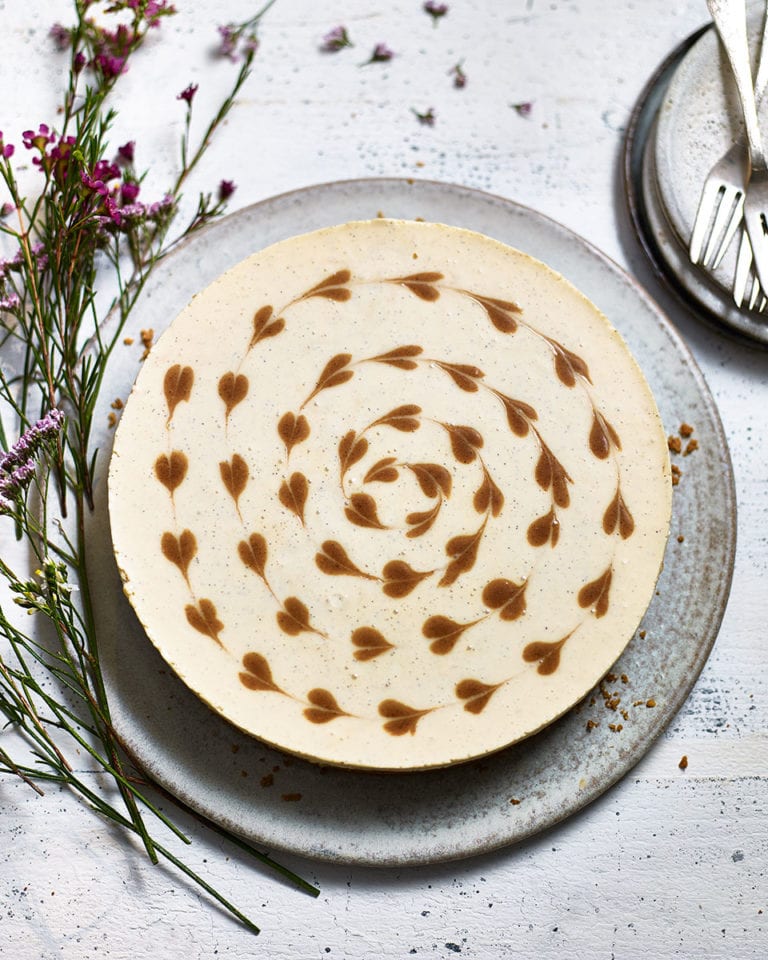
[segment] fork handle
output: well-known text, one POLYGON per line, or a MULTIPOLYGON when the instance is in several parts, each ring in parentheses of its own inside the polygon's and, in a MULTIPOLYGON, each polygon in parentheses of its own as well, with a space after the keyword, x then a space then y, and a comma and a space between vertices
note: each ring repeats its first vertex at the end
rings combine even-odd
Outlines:
POLYGON ((745 0, 707 0, 707 6, 729 61, 741 103, 750 156, 750 165, 753 170, 766 170, 766 165, 758 119, 749 54, 747 35, 745 0))

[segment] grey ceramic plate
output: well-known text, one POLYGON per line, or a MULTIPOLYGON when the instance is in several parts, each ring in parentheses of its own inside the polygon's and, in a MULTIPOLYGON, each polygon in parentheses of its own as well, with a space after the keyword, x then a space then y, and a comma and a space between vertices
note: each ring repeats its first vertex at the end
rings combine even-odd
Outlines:
MULTIPOLYGON (((672 533, 657 593, 640 628, 603 688, 538 735, 483 760, 436 771, 405 774, 380 774, 321 767, 283 755, 242 734, 210 711, 167 668, 143 633, 122 591, 111 549, 104 482, 112 434, 105 428, 97 510, 89 531, 101 649, 115 725, 139 763, 167 789, 198 812, 260 844, 323 860, 374 865, 403 865, 461 858, 518 841, 575 813, 621 778, 642 756, 684 702, 713 645, 723 614, 731 580, 735 541, 735 511, 732 470, 719 418, 705 383, 687 349, 653 302, 623 271, 575 234, 524 206, 466 188, 430 182, 384 179, 352 181, 311 187, 259 203, 212 226, 170 257, 155 275, 125 333, 139 339, 139 330, 153 328, 156 336, 197 291, 230 266, 267 244, 311 229, 378 215, 439 221, 481 231, 541 259, 570 279, 603 310, 636 355, 654 392, 668 433, 675 433, 684 420, 693 425, 700 449, 679 461, 683 474, 674 496, 672 533)), ((127 396, 138 369, 139 348, 120 345, 102 394, 105 403, 97 422, 106 423, 110 399, 127 396)))
POLYGON ((709 54, 716 54, 716 38, 708 25, 699 30, 679 45, 659 67, 641 95, 628 125, 624 154, 624 178, 630 215, 642 246, 657 274, 695 314, 721 332, 748 339, 754 345, 768 346, 768 315, 737 308, 730 293, 730 284, 735 266, 737 241, 733 242, 728 254, 714 275, 690 262, 685 237, 689 236, 701 186, 712 164, 724 150, 721 140, 713 140, 712 130, 720 137, 725 129, 722 120, 724 108, 705 107, 695 98, 698 111, 686 116, 675 104, 699 80, 711 94, 713 86, 722 87, 722 74, 711 65, 705 85, 701 76, 709 54), (693 156, 696 160, 687 176, 679 173, 693 156), (678 120, 682 129, 680 136, 676 136, 678 120), (677 194, 673 189, 673 183, 681 184, 677 194), (715 108, 714 120, 708 115, 715 108))

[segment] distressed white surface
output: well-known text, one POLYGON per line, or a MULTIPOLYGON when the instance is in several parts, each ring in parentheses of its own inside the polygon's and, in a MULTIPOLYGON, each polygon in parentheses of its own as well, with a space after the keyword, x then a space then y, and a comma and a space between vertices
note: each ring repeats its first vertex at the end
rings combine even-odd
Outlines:
MULTIPOLYGON (((302 0, 279 0, 266 21, 254 76, 189 191, 214 188, 222 176, 238 182, 237 206, 310 183, 362 176, 414 176, 458 182, 504 195, 549 214, 586 237, 631 271, 661 303, 693 349, 716 398, 731 447, 740 509, 737 566, 730 603, 716 647, 691 697, 662 740, 624 781, 579 816, 518 847, 462 863, 399 871, 348 870, 293 860, 290 864, 323 887, 317 902, 292 891, 192 824, 193 847, 179 852, 252 915, 264 931, 254 940, 173 873, 147 864, 131 843, 55 788, 40 799, 15 780, 0 780, 0 957, 39 958, 212 956, 376 960, 381 957, 555 958, 763 958, 768 956, 768 640, 766 636, 768 543, 768 355, 715 335, 692 318, 656 284, 637 246, 624 211, 619 162, 623 129, 641 89, 664 55, 708 18, 703 0, 551 0, 456 0, 436 30, 417 1, 343 0, 331 6, 302 0), (318 39, 336 23, 346 23, 357 46, 333 56, 317 53, 318 39), (357 67, 379 40, 399 54, 391 63, 357 67), (465 90, 453 90, 446 72, 460 59, 470 80, 465 90), (435 127, 421 127, 409 107, 436 110, 435 127), (532 115, 521 118, 510 104, 533 101, 532 115), (677 768, 682 754, 690 759, 687 772, 677 768)), ((197 116, 224 88, 232 67, 208 57, 221 16, 204 0, 192 0, 158 33, 126 79, 114 143, 136 138, 139 164, 153 162, 145 195, 159 191, 173 168, 183 112, 174 95, 191 81, 199 82, 197 116)), ((21 130, 55 120, 53 92, 64 63, 45 37, 50 22, 69 19, 67 0, 0 0, 4 42, 0 71, 0 130, 19 145, 21 130)), ((257 5, 228 0, 227 18, 248 15, 257 5)))

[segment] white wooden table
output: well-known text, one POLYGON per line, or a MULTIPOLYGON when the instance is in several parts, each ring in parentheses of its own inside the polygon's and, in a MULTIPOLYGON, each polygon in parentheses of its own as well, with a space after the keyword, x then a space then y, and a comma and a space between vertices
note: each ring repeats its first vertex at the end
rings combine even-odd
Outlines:
MULTIPOLYGON (((189 190, 214 189, 222 177, 237 182, 234 208, 310 183, 367 176, 413 176, 465 184, 509 197, 549 215, 584 236, 636 276, 667 312, 690 346, 719 405, 734 462, 739 510, 737 563, 730 601, 715 649, 686 705, 658 743, 623 781, 580 814, 524 844, 463 862, 403 870, 371 870, 284 859, 323 888, 317 901, 297 893, 254 867, 231 847, 182 818, 195 839, 183 855, 262 925, 261 937, 250 936, 174 873, 148 864, 134 844, 55 788, 40 799, 19 781, 0 780, 0 956, 25 960, 96 957, 249 957, 377 960, 381 957, 554 958, 763 958, 768 956, 768 590, 768 353, 738 344, 705 328, 659 286, 644 260, 625 214, 619 164, 624 128, 644 84, 667 53, 708 18, 703 0, 552 0, 456 0, 435 29, 418 0, 343 0, 335 4, 279 0, 265 21, 253 77, 189 190), (323 34, 341 22, 356 45, 333 56, 317 52, 323 34), (357 66, 380 41, 397 53, 390 63, 357 66), (454 89, 447 72, 460 61, 469 80, 463 90, 454 89), (435 126, 420 125, 411 110, 435 110, 435 126), (533 105, 526 117, 513 107, 524 101, 533 105)), ((138 57, 122 88, 114 144, 135 138, 139 165, 152 164, 144 195, 160 190, 174 168, 183 111, 174 96, 190 82, 200 83, 195 113, 202 118, 232 77, 232 66, 209 56, 222 16, 202 0, 188 0, 138 57)), ((65 62, 46 37, 52 21, 70 22, 67 0, 0 0, 3 39, 0 66, 0 129, 19 144, 21 131, 44 121, 55 125, 55 95, 65 62)), ((246 18, 256 7, 245 0, 228 0, 226 18, 246 18)))

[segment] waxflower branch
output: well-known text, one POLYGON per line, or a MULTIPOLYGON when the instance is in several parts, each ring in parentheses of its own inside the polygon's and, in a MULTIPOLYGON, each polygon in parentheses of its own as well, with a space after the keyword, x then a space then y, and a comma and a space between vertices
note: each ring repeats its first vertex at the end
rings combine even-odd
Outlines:
MULTIPOLYGON (((74 27, 54 26, 51 35, 59 49, 69 49, 69 71, 57 130, 43 123, 23 133, 22 144, 41 176, 40 188, 31 199, 22 195, 12 164, 16 148, 0 134, 0 178, 10 198, 0 206, 0 232, 11 245, 11 256, 0 261, 0 344, 19 343, 22 355, 13 368, 0 367, 0 509, 34 556, 37 568, 32 576, 19 573, 0 557, 0 573, 17 607, 36 618, 36 629, 27 633, 0 605, 0 632, 6 651, 0 651, 0 711, 30 746, 31 763, 17 759, 0 747, 0 772, 10 773, 40 792, 40 782, 64 783, 97 812, 138 837, 153 864, 165 859, 197 884, 253 932, 255 924, 161 844, 149 827, 156 821, 186 844, 190 839, 148 798, 147 787, 158 788, 139 774, 112 724, 109 699, 100 663, 98 636, 88 578, 89 550, 85 519, 93 506, 93 480, 98 454, 92 442, 93 419, 108 364, 130 312, 155 267, 175 244, 222 212, 235 184, 222 179, 216 192, 201 193, 193 219, 172 241, 167 238, 182 201, 182 190, 248 77, 258 44, 257 26, 272 2, 244 24, 227 25, 228 57, 241 61, 230 90, 194 147, 190 144, 191 113, 197 86, 191 83, 179 96, 186 109, 179 171, 168 193, 149 203, 139 199, 143 177, 136 172, 134 141, 123 144, 110 157, 109 136, 116 114, 106 103, 150 31, 175 12, 165 0, 115 0, 102 9, 102 22, 94 20, 92 0, 74 0, 74 27), (122 807, 77 775, 67 757, 67 747, 89 756, 116 788, 122 807), (8 444, 3 420, 14 420, 21 437, 8 444), (110 275, 115 294, 110 300, 99 294, 102 278, 110 275)), ((237 838, 230 838, 263 864, 315 896, 317 889, 237 838)))

